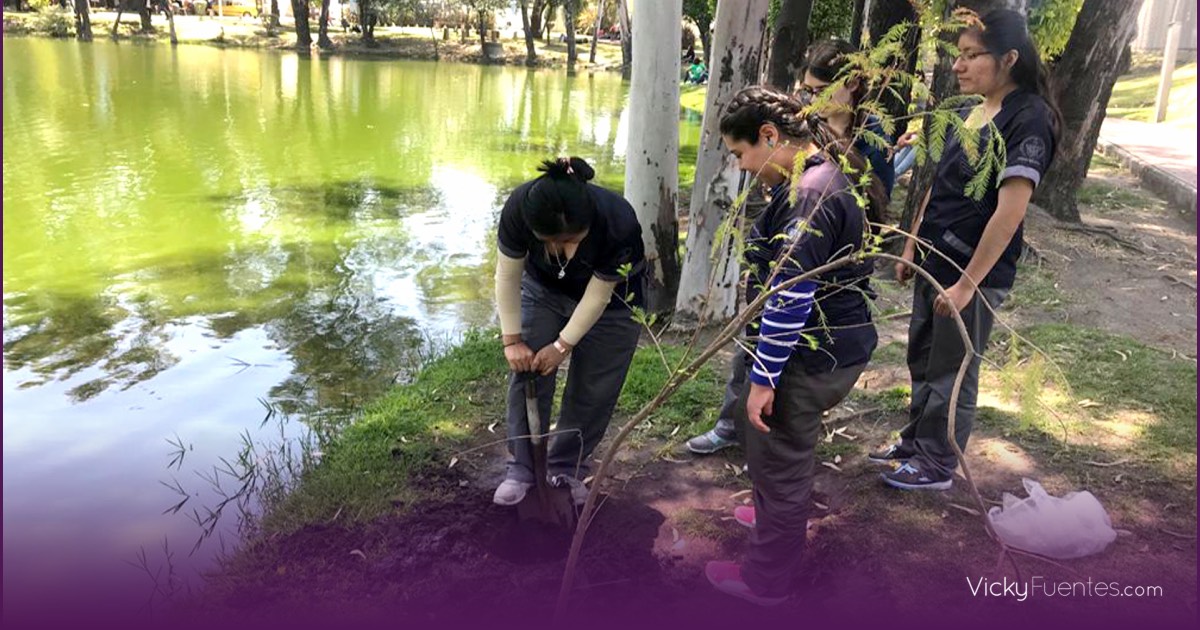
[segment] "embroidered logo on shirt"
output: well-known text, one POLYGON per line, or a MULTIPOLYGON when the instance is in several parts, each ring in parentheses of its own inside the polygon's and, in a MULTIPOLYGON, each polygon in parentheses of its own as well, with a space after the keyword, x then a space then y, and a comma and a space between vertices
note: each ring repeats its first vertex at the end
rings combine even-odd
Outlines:
POLYGON ((1046 147, 1044 141, 1039 137, 1034 136, 1025 139, 1018 148, 1016 157, 1022 160, 1039 164, 1042 162, 1046 152, 1046 147))

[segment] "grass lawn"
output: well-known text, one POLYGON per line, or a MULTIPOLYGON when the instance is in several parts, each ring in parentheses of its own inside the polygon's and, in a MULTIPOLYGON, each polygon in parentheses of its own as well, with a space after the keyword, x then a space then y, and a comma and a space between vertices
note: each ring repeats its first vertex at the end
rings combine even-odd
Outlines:
MULTIPOLYGON (((1107 116, 1153 123, 1156 96, 1159 80, 1159 67, 1147 64, 1122 77, 1115 84, 1108 106, 1107 116)), ((1197 112, 1196 103, 1197 77, 1197 63, 1177 65, 1173 73, 1166 122, 1183 127, 1195 128, 1197 112)))

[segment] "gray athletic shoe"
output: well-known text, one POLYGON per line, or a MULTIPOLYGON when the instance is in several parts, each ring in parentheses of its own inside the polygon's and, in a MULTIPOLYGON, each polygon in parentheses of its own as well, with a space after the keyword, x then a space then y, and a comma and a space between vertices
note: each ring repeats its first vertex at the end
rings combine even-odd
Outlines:
POLYGON ((725 438, 720 435, 713 429, 699 436, 694 437, 688 440, 686 444, 688 450, 697 454, 711 454, 721 450, 738 444, 736 439, 725 438))
POLYGON ((505 479, 497 488, 494 494, 493 501, 495 504, 503 506, 512 506, 521 502, 524 498, 529 490, 533 487, 532 483, 524 482, 511 479, 505 479))
POLYGON ((589 491, 584 482, 570 475, 564 474, 550 476, 550 482, 552 486, 560 488, 566 486, 570 488, 573 503, 577 506, 582 506, 586 502, 589 491))

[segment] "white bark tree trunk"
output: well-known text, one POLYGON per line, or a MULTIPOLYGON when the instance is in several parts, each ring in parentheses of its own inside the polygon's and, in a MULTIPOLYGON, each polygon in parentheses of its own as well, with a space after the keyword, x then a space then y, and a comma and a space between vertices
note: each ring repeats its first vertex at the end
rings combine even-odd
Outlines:
POLYGON ((679 278, 677 201, 678 197, 679 113, 679 81, 681 65, 678 41, 682 16, 682 0, 656 0, 638 4, 638 26, 634 33, 634 54, 629 101, 630 111, 629 141, 626 153, 625 195, 635 210, 642 227, 648 265, 647 273, 649 310, 656 311, 668 309, 673 304, 679 278))
POLYGON ((720 115, 735 92, 758 81, 769 4, 768 0, 747 0, 743 2, 722 2, 717 5, 713 42, 713 67, 708 85, 704 118, 691 201, 685 255, 673 321, 676 327, 688 328, 730 318, 736 313, 739 264, 732 242, 738 230, 725 230, 721 243, 714 245, 719 226, 725 221, 738 193, 739 172, 724 145, 719 132, 720 115))

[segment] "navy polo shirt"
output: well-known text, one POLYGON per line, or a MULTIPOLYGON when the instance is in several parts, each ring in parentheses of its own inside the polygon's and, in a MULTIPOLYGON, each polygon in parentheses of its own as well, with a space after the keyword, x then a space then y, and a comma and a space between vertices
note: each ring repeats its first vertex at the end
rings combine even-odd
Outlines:
MULTIPOLYGON (((951 259, 961 268, 967 267, 989 221, 997 209, 1000 184, 1011 177, 1023 177, 1037 186, 1050 165, 1055 149, 1051 110, 1045 100, 1033 92, 1017 89, 1006 96, 993 122, 1003 138, 1007 157, 997 185, 989 187, 981 199, 975 200, 966 195, 965 188, 976 172, 955 134, 949 132, 943 154, 937 166, 929 201, 920 224, 918 236, 951 259)), ((979 286, 992 288, 1012 288, 1023 237, 1023 221, 999 259, 979 286)), ((959 280, 961 272, 939 255, 931 255, 922 244, 918 249, 922 267, 944 286, 951 286, 959 280)), ((981 129, 979 147, 985 147, 991 127, 981 129)))
POLYGON ((644 283, 645 257, 641 226, 632 207, 623 197, 606 189, 590 184, 586 185, 595 207, 595 214, 587 235, 579 244, 576 254, 569 259, 549 254, 544 245, 527 225, 521 213, 522 205, 528 191, 537 180, 532 180, 517 187, 510 195, 501 211, 498 229, 498 249, 511 258, 525 258, 525 271, 547 288, 577 301, 581 299, 592 276, 602 280, 618 282, 607 308, 623 308, 628 295, 633 294, 632 306, 645 306, 644 283), (621 276, 619 269, 626 264, 633 266, 627 277, 621 276))
MULTIPOLYGON (((795 204, 790 203, 788 183, 778 185, 771 192, 770 202, 752 227, 745 250, 747 276, 745 289, 747 302, 753 301, 763 291, 775 265, 783 265, 779 275, 795 276, 862 248, 866 229, 866 217, 850 192, 849 182, 838 166, 818 156, 811 156, 807 161, 796 193, 795 204)), ((877 343, 877 336, 868 303, 874 296, 869 284, 872 266, 867 260, 818 275, 813 307, 802 333, 815 338, 815 349, 802 339, 795 347, 789 361, 801 361, 807 374, 821 373, 868 362, 877 343)), ((747 327, 748 335, 758 335, 758 326, 747 327)))

